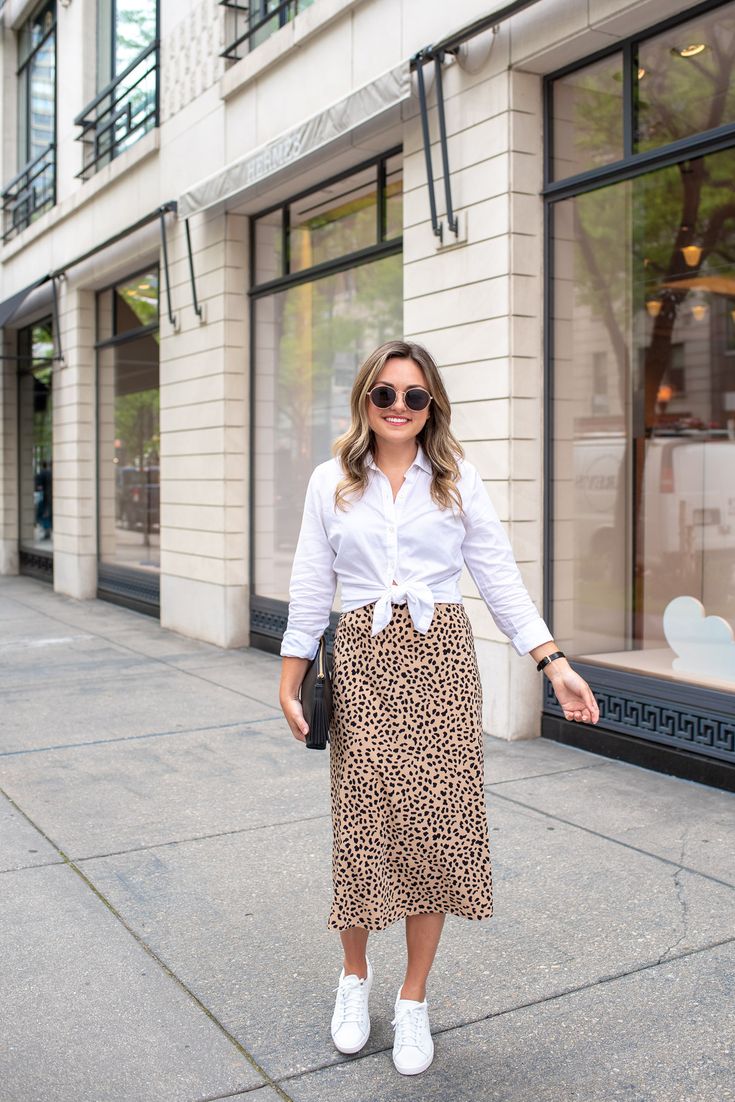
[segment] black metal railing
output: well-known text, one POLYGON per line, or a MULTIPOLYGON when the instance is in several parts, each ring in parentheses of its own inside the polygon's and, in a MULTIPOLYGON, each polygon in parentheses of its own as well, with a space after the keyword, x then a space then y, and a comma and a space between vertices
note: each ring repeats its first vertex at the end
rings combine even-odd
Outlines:
POLYGON ((7 241, 27 227, 30 223, 55 204, 56 188, 56 151, 54 143, 50 143, 40 154, 26 164, 16 176, 5 185, 2 194, 3 226, 3 243, 7 241))
POLYGON ((75 119, 75 125, 82 128, 77 138, 84 144, 83 168, 77 175, 86 179, 130 147, 151 129, 159 125, 159 40, 157 39, 147 47, 118 75, 103 88, 75 119))
POLYGON ((241 56, 238 50, 243 49, 248 52, 258 46, 273 33, 292 20, 303 10, 311 5, 315 0, 284 0, 278 4, 268 0, 254 0, 248 5, 238 3, 234 0, 220 0, 220 5, 232 12, 232 26, 230 30, 235 33, 230 42, 219 55, 229 60, 239 60, 241 56))

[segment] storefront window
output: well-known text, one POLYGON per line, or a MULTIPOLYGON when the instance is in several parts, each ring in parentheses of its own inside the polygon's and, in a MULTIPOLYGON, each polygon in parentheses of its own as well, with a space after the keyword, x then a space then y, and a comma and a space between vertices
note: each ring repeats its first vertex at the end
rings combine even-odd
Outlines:
MULTIPOLYGON (((358 366, 375 345, 402 333, 403 309, 399 162, 392 157, 382 176, 385 194, 379 199, 375 165, 290 204, 290 264, 303 278, 297 283, 255 297, 254 326, 256 367, 255 406, 254 588, 259 596, 285 601, 307 483, 314 466, 330 457, 332 440, 348 426, 349 396, 358 366), (342 269, 339 259, 373 244, 376 255, 365 254, 365 262, 342 269), (335 260, 335 271, 309 278, 308 271, 314 264, 324 265, 335 260), (388 231, 398 247, 385 250, 388 231), (383 234, 378 230, 381 203, 383 234)), ((275 251, 280 240, 280 221, 270 213, 256 223, 255 242, 264 242, 264 254, 254 257, 254 271, 272 279, 275 251)))
POLYGON ((98 468, 99 490, 99 554, 101 563, 156 575, 160 567, 160 481, 158 271, 153 268, 98 294, 98 468))
POLYGON ((554 343, 554 503, 553 620, 555 636, 566 651, 589 660, 727 689, 735 687, 735 224, 731 195, 735 149, 699 157, 556 203, 553 209, 554 270, 553 321, 554 343))
POLYGON ((576 175, 712 131, 735 122, 735 3, 727 3, 630 45, 627 68, 622 49, 559 76, 551 82, 551 152, 552 178, 557 180, 576 175))
POLYGON ((672 28, 641 43, 638 48, 637 67, 638 117, 636 151, 645 151, 735 121, 735 5, 728 4, 672 28))
POLYGON ((570 176, 619 160, 624 156, 623 137, 623 54, 618 52, 597 62, 576 70, 554 82, 552 127, 554 178, 570 176))
POLYGON ((52 410, 52 371, 53 339, 51 318, 18 331, 19 374, 18 382, 19 499, 19 539, 21 550, 51 553, 53 549, 53 499, 52 410))

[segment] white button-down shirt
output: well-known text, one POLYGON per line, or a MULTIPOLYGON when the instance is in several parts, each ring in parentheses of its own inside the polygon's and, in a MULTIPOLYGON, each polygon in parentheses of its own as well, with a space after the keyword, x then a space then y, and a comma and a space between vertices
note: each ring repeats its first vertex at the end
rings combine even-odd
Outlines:
POLYGON ((334 491, 343 474, 337 457, 315 467, 307 488, 302 522, 292 569, 288 623, 280 654, 311 659, 316 655, 319 639, 328 625, 338 579, 341 584, 342 612, 375 602, 371 631, 375 635, 389 623, 393 604, 407 603, 415 630, 426 634, 432 620, 435 602, 461 602, 460 577, 464 561, 498 628, 509 638, 517 654, 524 654, 553 637, 524 586, 507 536, 474 465, 461 459, 459 488, 465 511, 461 517, 457 509, 441 509, 430 497, 432 466, 420 446, 394 501, 390 481, 370 458, 367 488, 361 498, 349 498, 346 510, 335 510, 334 491))

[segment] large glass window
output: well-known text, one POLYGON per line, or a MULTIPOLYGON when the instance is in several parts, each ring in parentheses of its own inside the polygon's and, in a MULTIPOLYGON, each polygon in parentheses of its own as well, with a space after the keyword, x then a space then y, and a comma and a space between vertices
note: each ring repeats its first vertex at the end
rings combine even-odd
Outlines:
POLYGON ((728 3, 634 42, 596 61, 559 76, 551 84, 551 174, 556 181, 663 147, 735 123, 735 4, 728 3))
POLYGON ((159 400, 158 270, 149 269, 98 294, 98 437, 99 555, 100 563, 157 576, 160 566, 160 458, 159 400))
POLYGON ((54 351, 51 318, 18 331, 19 374, 18 379, 19 527, 19 542, 21 551, 50 554, 53 550, 53 492, 52 359, 54 351))
POLYGON ((556 202, 553 213, 554 253, 554 546, 552 619, 556 638, 567 652, 608 664, 732 689, 735 685, 735 347, 735 210, 731 198, 735 152, 732 148, 556 202))
POLYGON ((56 45, 56 0, 49 0, 34 11, 20 29, 18 41, 18 109, 17 175, 5 184, 2 197, 5 214, 4 238, 8 239, 55 203, 56 45))
POLYGON ((402 333, 401 177, 399 159, 395 157, 340 179, 257 219, 254 228, 256 278, 269 284, 266 292, 254 291, 255 404, 254 587, 257 595, 285 602, 307 482, 313 467, 331 456, 331 442, 349 423, 349 393, 359 364, 375 345, 402 333), (359 253, 361 262, 344 265, 344 257, 359 253), (322 265, 318 273, 309 274, 314 264, 322 265))
POLYGON ((636 68, 638 108, 634 150, 644 151, 735 121, 735 5, 728 4, 687 22, 678 24, 664 32, 639 44, 636 68))
POLYGON ((575 71, 555 81, 553 96, 553 161, 555 178, 572 175, 619 160, 624 156, 623 133, 623 54, 619 52, 575 71))

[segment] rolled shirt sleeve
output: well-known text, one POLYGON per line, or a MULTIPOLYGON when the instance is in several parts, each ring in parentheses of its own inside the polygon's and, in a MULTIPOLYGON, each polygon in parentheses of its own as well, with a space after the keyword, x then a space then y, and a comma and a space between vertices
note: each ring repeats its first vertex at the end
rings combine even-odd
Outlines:
POLYGON ((516 562, 509 539, 476 469, 472 464, 464 463, 463 468, 463 494, 465 534, 462 545, 462 554, 466 565, 499 630, 509 638, 514 649, 520 655, 524 655, 541 644, 552 640, 552 635, 546 623, 541 617, 526 588, 516 562))
POLYGON ((280 655, 313 659, 317 652, 320 639, 328 625, 335 595, 337 579, 334 569, 335 554, 329 542, 324 524, 320 488, 320 467, 312 472, 307 488, 301 526, 293 562, 289 591, 289 607, 287 627, 280 648, 280 655))

